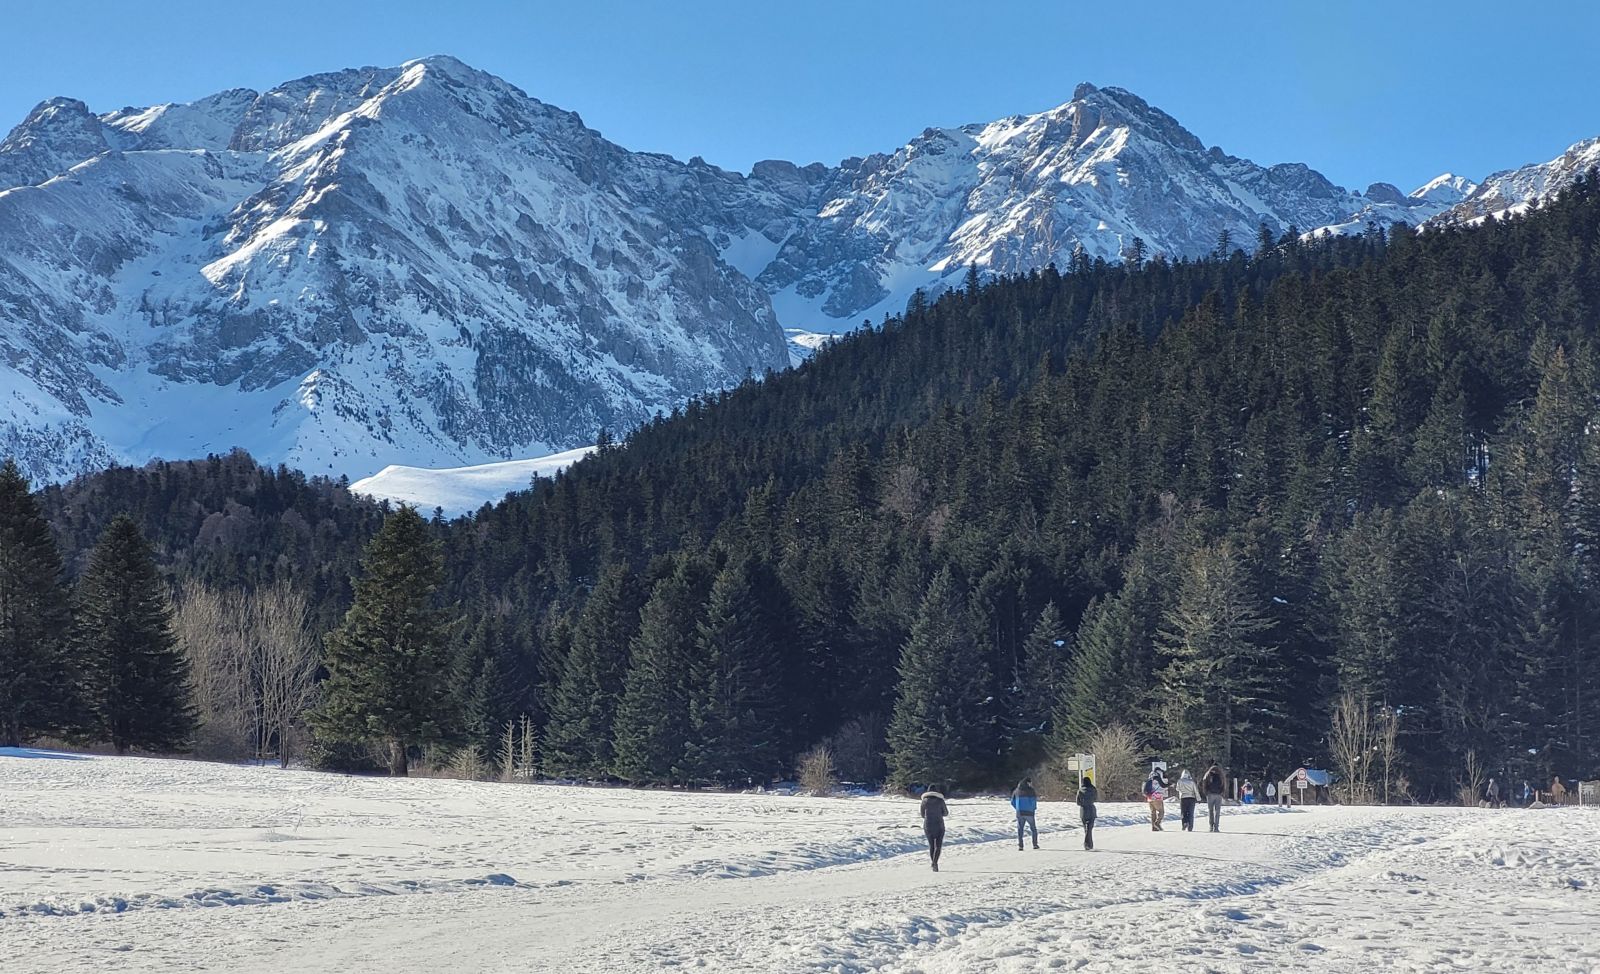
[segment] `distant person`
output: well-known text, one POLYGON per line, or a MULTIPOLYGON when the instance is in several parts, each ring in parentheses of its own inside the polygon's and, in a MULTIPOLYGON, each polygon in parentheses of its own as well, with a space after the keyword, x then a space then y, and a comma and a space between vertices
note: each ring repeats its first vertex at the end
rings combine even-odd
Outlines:
POLYGON ((1550 791, 1551 797, 1551 803, 1557 805, 1562 805, 1566 803, 1567 793, 1567 789, 1563 781, 1559 776, 1554 776, 1552 780, 1550 791))
POLYGON ((949 813, 944 794, 931 788, 923 793, 920 805, 920 814, 923 821, 923 830, 928 842, 932 870, 937 873, 945 832, 945 819, 949 813))
POLYGON ((1501 806, 1501 792, 1500 787, 1496 779, 1490 778, 1485 788, 1484 796, 1486 807, 1498 810, 1501 806))
POLYGON ((1277 805, 1277 795, 1278 791, 1276 783, 1269 780, 1265 787, 1266 805, 1277 805))
POLYGON ((1201 788, 1208 805, 1210 832, 1215 833, 1220 832, 1221 809, 1226 788, 1226 776, 1219 766, 1214 764, 1208 768, 1202 780, 1201 788))
POLYGON ((1528 807, 1532 805, 1534 801, 1534 794, 1530 784, 1526 779, 1522 784, 1520 802, 1523 807, 1528 807))
POLYGON ((1255 803, 1255 790, 1254 786, 1248 778, 1243 783, 1241 787, 1240 799, 1242 804, 1251 805, 1255 803))
POLYGON ((1093 780, 1092 773, 1085 773, 1082 778, 1076 801, 1080 808, 1080 815, 1084 833, 1084 850, 1093 851, 1093 830, 1097 814, 1096 803, 1098 799, 1098 792, 1093 780))
POLYGON ((1015 811, 1017 822, 1017 837, 1019 852, 1024 848, 1023 836, 1025 827, 1031 831, 1032 845, 1035 850, 1039 849, 1038 833, 1036 824, 1037 794, 1029 778, 1024 778, 1015 788, 1011 797, 1011 804, 1015 811))
POLYGON ((1143 792, 1149 807, 1152 831, 1163 831, 1162 822, 1164 818, 1166 783, 1160 769, 1153 769, 1143 786, 1143 792))
POLYGON ((1194 829, 1195 810, 1200 796, 1199 787, 1188 769, 1183 769, 1175 788, 1180 804, 1182 830, 1191 833, 1194 829))

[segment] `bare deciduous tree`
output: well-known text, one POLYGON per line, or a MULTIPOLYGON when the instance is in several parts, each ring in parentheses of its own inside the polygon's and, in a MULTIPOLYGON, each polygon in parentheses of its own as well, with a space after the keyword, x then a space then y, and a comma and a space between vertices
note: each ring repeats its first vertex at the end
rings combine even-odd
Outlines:
POLYGON ((833 794, 837 787, 837 781, 832 750, 824 744, 818 744, 801 756, 799 770, 799 783, 804 790, 815 796, 825 797, 833 794))
POLYGON ((1087 739, 1064 753, 1054 755, 1039 775, 1046 784, 1046 793, 1053 797, 1070 797, 1077 792, 1078 772, 1066 770, 1067 759, 1079 751, 1093 755, 1095 759, 1094 783, 1105 801, 1140 800, 1140 783, 1145 776, 1142 758, 1145 752, 1144 744, 1133 730, 1121 724, 1113 724, 1093 732, 1087 739))
POLYGON ((194 702, 199 715, 194 752, 201 757, 229 760, 244 760, 254 753, 256 726, 253 695, 250 688, 250 639, 242 597, 237 593, 223 593, 189 581, 181 587, 175 600, 174 629, 179 645, 190 663, 194 702))
POLYGON ((300 716, 312 702, 319 659, 319 646, 307 597, 283 581, 248 594, 241 590, 218 591, 190 581, 181 587, 176 602, 174 629, 192 667, 195 700, 200 720, 197 749, 203 756, 235 760, 273 756, 287 767, 300 716))
POLYGON ((303 592, 282 581, 255 592, 250 601, 260 715, 258 740, 262 751, 273 748, 281 767, 287 767, 291 758, 292 730, 313 702, 320 651, 309 600, 303 592))
POLYGON ((1372 798, 1370 779, 1374 742, 1369 703, 1353 693, 1346 693, 1340 699, 1333 712, 1329 748, 1334 764, 1340 775, 1338 787, 1348 804, 1371 804, 1372 798))

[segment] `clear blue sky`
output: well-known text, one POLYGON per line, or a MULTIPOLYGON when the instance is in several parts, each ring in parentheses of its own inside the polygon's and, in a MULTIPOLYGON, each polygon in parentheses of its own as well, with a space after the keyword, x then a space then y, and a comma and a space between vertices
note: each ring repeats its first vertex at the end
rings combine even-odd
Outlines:
POLYGON ((1600 3, 1512 7, 1502 3, 1236 2, 944 2, 697 0, 474 2, 394 0, 383 4, 159 2, 3 2, 6 56, 0 60, 0 132, 45 97, 69 94, 100 110, 195 98, 228 87, 264 88, 314 72, 447 52, 512 82, 536 97, 569 109, 624 147, 695 156, 741 171, 762 157, 833 163, 846 156, 891 150, 925 127, 986 120, 1063 103, 1080 80, 1129 88, 1174 115, 1205 142, 1261 162, 1306 161, 1343 185, 1359 188, 1380 178, 1410 189, 1446 168, 1478 179, 1492 170, 1553 157, 1572 142, 1600 133, 1600 3))

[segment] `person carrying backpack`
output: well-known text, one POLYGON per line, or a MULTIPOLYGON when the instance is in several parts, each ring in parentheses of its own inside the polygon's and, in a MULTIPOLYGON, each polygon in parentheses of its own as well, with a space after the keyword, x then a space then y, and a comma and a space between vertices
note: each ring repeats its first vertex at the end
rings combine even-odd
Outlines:
POLYGON ((1160 769, 1153 769, 1143 786, 1143 793, 1149 806, 1152 831, 1162 831, 1162 822, 1164 818, 1166 783, 1160 769))
POLYGON ((1180 802, 1182 831, 1192 832, 1194 828, 1195 809, 1200 796, 1199 786, 1193 778, 1189 770, 1183 769, 1175 789, 1180 802))
POLYGON ((943 794, 931 788, 923 793, 919 809, 923 824, 924 833, 928 842, 932 871, 937 872, 945 833, 945 819, 948 814, 948 807, 943 794))
POLYGON ((1220 832, 1221 809, 1226 788, 1226 777, 1218 765, 1212 765, 1206 772, 1202 780, 1201 787, 1208 805, 1210 832, 1215 833, 1220 832))
POLYGON ((1011 797, 1011 804, 1015 811, 1017 822, 1017 838, 1019 852, 1024 849, 1023 837, 1025 827, 1031 831, 1033 849, 1039 849, 1038 833, 1036 823, 1037 795, 1030 778, 1024 778, 1015 788, 1011 797))
POLYGON ((1098 792, 1091 773, 1086 772, 1082 777, 1076 801, 1080 808, 1080 815, 1084 833, 1084 850, 1093 851, 1093 829, 1097 814, 1096 803, 1098 799, 1098 792))

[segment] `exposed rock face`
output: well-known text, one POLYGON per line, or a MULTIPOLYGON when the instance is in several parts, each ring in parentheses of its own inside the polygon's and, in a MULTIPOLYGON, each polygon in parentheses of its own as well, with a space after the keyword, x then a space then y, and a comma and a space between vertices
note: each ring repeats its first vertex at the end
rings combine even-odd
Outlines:
POLYGON ((499 459, 592 441, 597 429, 627 427, 690 396, 790 362, 787 344, 764 292, 723 261, 701 225, 682 219, 719 206, 713 193, 748 193, 740 176, 623 151, 563 112, 452 59, 433 58, 392 69, 362 69, 304 79, 262 94, 232 91, 189 105, 91 115, 81 103, 57 99, 39 107, 0 148, 0 171, 18 186, 0 196, 0 347, 4 362, 0 452, 19 454, 35 477, 59 478, 109 459, 201 454, 241 444, 262 457, 320 472, 365 473, 394 461, 434 465, 499 459))
POLYGON ((1480 219, 1489 215, 1521 212, 1543 200, 1557 194, 1580 176, 1600 166, 1600 136, 1575 143, 1559 156, 1549 161, 1495 173, 1486 179, 1461 201, 1438 219, 1442 223, 1462 223, 1480 219))
POLYGON ((614 146, 577 118, 449 57, 434 57, 391 68, 358 68, 303 78, 264 92, 232 89, 186 105, 126 108, 98 116, 71 98, 44 101, 0 145, 0 453, 17 455, 35 478, 56 479, 111 461, 193 456, 243 446, 262 459, 356 478, 391 464, 442 467, 541 455, 591 442, 601 426, 619 431, 696 394, 790 363, 789 327, 802 357, 831 333, 903 308, 911 292, 957 282, 969 266, 991 275, 1066 263, 1075 250, 1115 261, 1140 237, 1148 255, 1197 256, 1213 250, 1222 231, 1247 248, 1259 231, 1359 232, 1371 223, 1467 218, 1538 197, 1591 164, 1599 142, 1582 143, 1557 162, 1495 176, 1482 187, 1448 174, 1407 195, 1385 183, 1354 194, 1300 163, 1263 167, 1204 145, 1172 118, 1125 90, 1081 85, 1070 102, 1049 111, 954 129, 929 129, 897 150, 826 166, 764 161, 747 175, 614 146))
MULTIPOLYGON (((1066 261, 1079 246, 1088 256, 1119 260, 1139 237, 1147 254, 1194 257, 1213 251, 1224 229, 1238 245, 1252 246, 1263 223, 1272 231, 1364 228, 1367 221, 1420 223, 1462 198, 1439 201, 1378 185, 1376 197, 1340 189, 1307 165, 1293 163, 1264 167, 1205 146, 1174 119, 1126 90, 1079 85, 1072 101, 1046 112, 951 129, 929 129, 893 154, 846 160, 837 168, 797 180, 785 169, 790 194, 808 193, 811 217, 762 230, 774 257, 756 272, 785 325, 826 330, 899 311, 915 288, 938 290, 974 266, 983 274, 1020 272, 1066 261)), ((774 187, 779 170, 756 168, 750 181, 774 187)))

